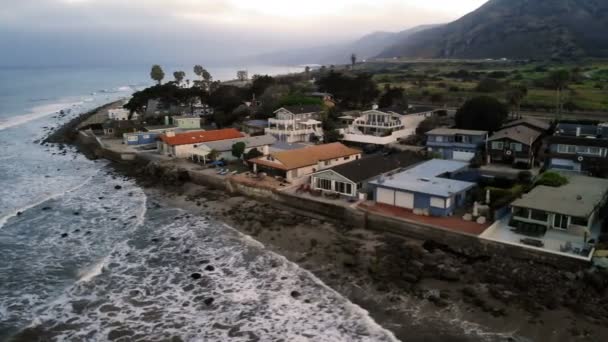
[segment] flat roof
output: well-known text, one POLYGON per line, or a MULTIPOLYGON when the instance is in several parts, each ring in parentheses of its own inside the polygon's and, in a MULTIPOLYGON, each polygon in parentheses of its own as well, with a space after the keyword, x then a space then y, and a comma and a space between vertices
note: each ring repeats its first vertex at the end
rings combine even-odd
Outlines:
POLYGON ((223 152, 232 150, 232 146, 237 143, 242 142, 246 144, 246 148, 252 148, 259 147, 267 145, 271 145, 276 142, 276 138, 270 135, 261 135, 263 136, 246 137, 231 139, 208 142, 201 144, 198 148, 205 146, 211 149, 216 151, 223 152))
POLYGON ((450 160, 433 159, 412 168, 396 174, 382 180, 376 180, 369 183, 381 187, 423 193, 441 197, 449 197, 453 194, 465 191, 475 186, 475 183, 455 180, 439 177, 445 174, 462 170, 468 167, 468 163, 450 160))
POLYGON ((487 131, 474 130, 456 129, 449 128, 445 127, 441 127, 432 130, 426 133, 428 135, 458 135, 456 134, 465 135, 484 135, 488 133, 487 131))
POLYGON ((578 175, 574 175, 562 174, 569 179, 569 183, 560 187, 538 186, 531 191, 512 203, 512 206, 538 210, 571 216, 585 218, 591 215, 596 208, 602 201, 608 192, 608 179, 604 179, 578 175))

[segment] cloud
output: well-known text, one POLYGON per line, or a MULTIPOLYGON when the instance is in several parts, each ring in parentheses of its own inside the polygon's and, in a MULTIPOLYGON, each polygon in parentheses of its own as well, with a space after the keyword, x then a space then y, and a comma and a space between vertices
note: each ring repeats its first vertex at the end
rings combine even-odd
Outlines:
MULTIPOLYGON (((58 47, 78 53, 78 48, 85 46, 110 59, 108 51, 130 55, 131 60, 159 57, 200 55, 221 60, 228 56, 247 55, 291 47, 316 46, 354 39, 369 32, 381 30, 395 31, 422 24, 445 22, 455 18, 482 4, 487 0, 331 0, 310 0, 299 2, 280 0, 0 0, 11 3, 0 7, 0 48, 18 46, 22 51, 13 51, 14 56, 27 50, 43 54, 45 49, 57 51, 58 47), (137 51, 145 52, 151 56, 136 56, 137 51), (118 47, 130 51, 115 51, 118 47)), ((0 55, 0 63, 12 58, 0 55)), ((86 58, 96 59, 90 52, 86 58)))

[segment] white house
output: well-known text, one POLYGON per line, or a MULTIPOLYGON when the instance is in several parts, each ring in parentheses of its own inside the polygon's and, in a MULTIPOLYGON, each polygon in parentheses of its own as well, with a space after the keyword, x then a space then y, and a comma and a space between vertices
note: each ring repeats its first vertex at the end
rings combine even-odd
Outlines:
POLYGON ((404 113, 399 113, 393 110, 382 110, 375 108, 364 112, 358 118, 354 118, 349 126, 341 131, 344 141, 363 144, 387 145, 395 142, 399 139, 415 134, 416 129, 421 122, 432 114, 433 110, 429 108, 420 109, 412 107, 404 113))
POLYGON ((244 155, 254 149, 257 149, 263 156, 270 154, 270 146, 276 142, 276 140, 273 136, 267 135, 260 136, 246 137, 232 139, 222 140, 203 143, 198 145, 193 152, 192 158, 202 160, 212 151, 216 151, 218 154, 217 159, 236 160, 237 158, 232 155, 232 151, 233 145, 244 142, 245 146, 244 155))
POLYGON ((283 107, 274 112, 275 118, 269 119, 268 126, 265 131, 266 134, 272 135, 280 141, 289 143, 304 142, 309 142, 313 140, 313 137, 321 138, 323 136, 322 123, 317 120, 318 116, 322 109, 317 105, 307 105, 305 106, 297 106, 283 107))
MULTIPOLYGON (((109 109, 108 112, 108 116, 110 120, 122 121, 129 120, 129 117, 130 111, 123 108, 117 108, 113 109, 109 109)), ((137 114, 135 113, 134 112, 132 119, 136 119, 137 118, 137 114)))
POLYGON ((158 149, 159 153, 172 157, 181 158, 187 158, 192 156, 194 150, 198 145, 209 142, 223 140, 239 138, 244 137, 238 130, 231 128, 227 129, 204 131, 196 131, 184 133, 175 133, 174 131, 170 131, 160 136, 160 140, 158 143, 158 149))
POLYGON ((304 179, 308 176, 317 171, 360 159, 362 151, 350 148, 340 143, 333 143, 298 149, 272 153, 268 155, 250 160, 254 167, 254 172, 262 171, 285 178, 289 182, 304 179))

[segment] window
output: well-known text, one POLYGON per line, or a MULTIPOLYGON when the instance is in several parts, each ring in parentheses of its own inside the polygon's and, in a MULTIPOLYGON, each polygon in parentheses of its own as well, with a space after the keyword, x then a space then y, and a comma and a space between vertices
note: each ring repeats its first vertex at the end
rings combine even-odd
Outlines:
POLYGON ((350 158, 350 156, 347 156, 346 158, 345 156, 343 160, 349 160, 350 158))
POLYGON ((455 138, 455 142, 460 143, 469 143, 470 141, 470 137, 462 135, 456 135, 455 138))
POLYGON ((325 161, 324 162, 325 167, 326 166, 330 165, 331 161, 327 160, 325 161))
POLYGON ((332 187, 331 180, 323 179, 318 179, 318 187, 325 190, 332 190, 332 187))
POLYGON ((576 153, 576 146, 571 145, 567 145, 567 153, 571 153, 572 154, 576 153))
POLYGON ((533 220, 545 222, 547 222, 548 218, 548 214, 546 212, 537 210, 531 210, 531 214, 530 218, 533 220))
POLYGON ((146 139, 150 139, 150 135, 143 135, 143 138, 146 139))
POLYGON ((336 191, 340 193, 345 193, 345 183, 341 182, 336 182, 336 191))
POLYGON ((348 183, 346 185, 346 194, 350 194, 348 195, 352 194, 352 184, 348 183))
POLYGON ((492 143, 492 149, 495 150, 502 150, 504 147, 503 142, 497 141, 493 142, 492 143))
POLYGON ((521 152, 522 150, 522 144, 520 143, 511 143, 510 145, 510 149, 517 152, 521 152))
POLYGON ((435 139, 436 142, 442 142, 444 141, 444 137, 442 136, 436 136, 435 139))
POLYGON ((524 218, 529 218, 530 214, 529 209, 515 207, 513 211, 513 215, 517 217, 524 218))
POLYGON ((590 147, 589 152, 589 154, 596 155, 601 155, 601 152, 599 147, 590 147))
POLYGON ((576 217, 571 217, 570 223, 574 225, 582 226, 586 227, 588 225, 588 221, 586 218, 576 217))
POLYGON ((431 207, 440 208, 445 208, 445 201, 443 198, 435 197, 431 197, 431 203, 430 201, 431 207))

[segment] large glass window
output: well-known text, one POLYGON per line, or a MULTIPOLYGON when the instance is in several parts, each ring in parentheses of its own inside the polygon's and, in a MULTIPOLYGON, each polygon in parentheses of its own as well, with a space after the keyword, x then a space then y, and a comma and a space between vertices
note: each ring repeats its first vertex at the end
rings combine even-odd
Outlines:
POLYGON ((318 183, 318 187, 325 190, 332 190, 332 185, 330 180, 324 179, 319 179, 318 183))
POLYGON ((529 209, 525 208, 523 208, 515 207, 513 213, 514 216, 524 218, 529 218, 530 214, 530 213, 529 209))
POLYGON ((530 218, 534 220, 539 221, 546 222, 548 219, 548 215, 546 212, 537 210, 531 210, 531 214, 530 218))
POLYGON ((575 217, 571 217, 570 223, 574 225, 584 226, 585 228, 588 224, 588 222, 587 218, 575 217))
POLYGON ((492 143, 492 149, 497 150, 502 150, 504 147, 503 142, 497 141, 493 142, 492 143))

